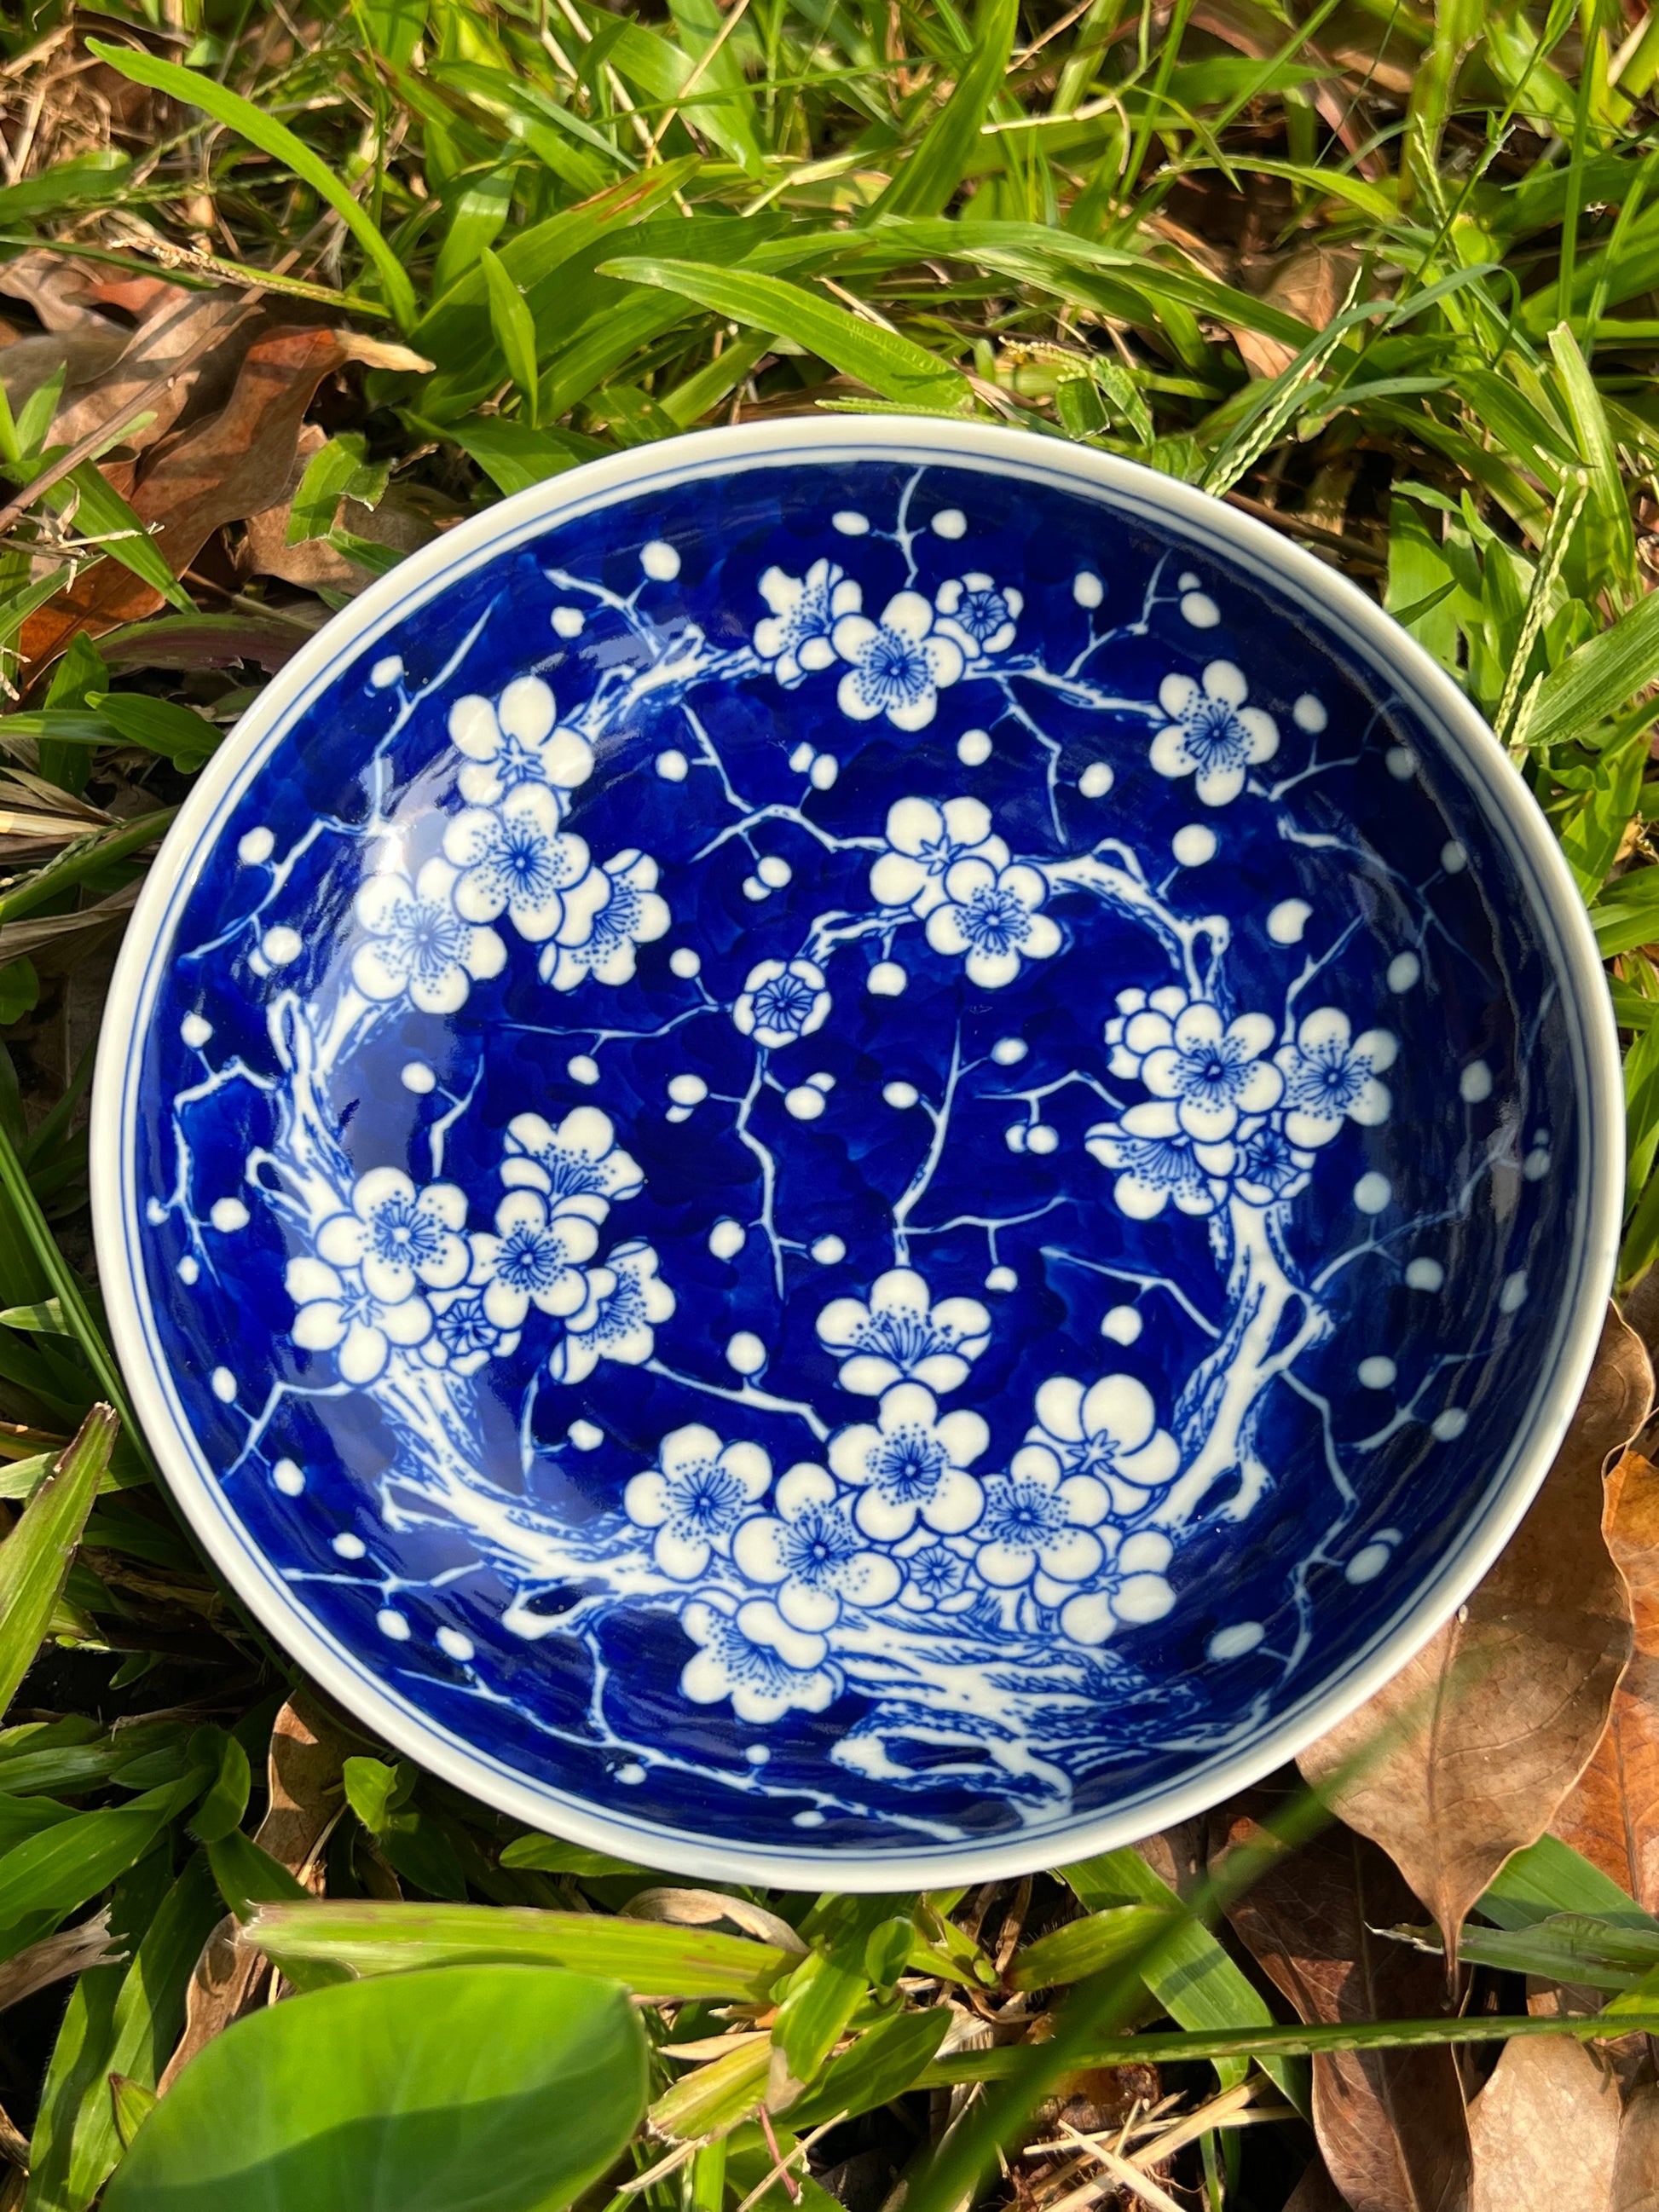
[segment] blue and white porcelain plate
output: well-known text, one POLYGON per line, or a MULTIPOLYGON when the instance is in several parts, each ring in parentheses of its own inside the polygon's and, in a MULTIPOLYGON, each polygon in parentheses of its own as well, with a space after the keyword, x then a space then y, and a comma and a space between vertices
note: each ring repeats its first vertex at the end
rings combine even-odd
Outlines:
POLYGON ((404 1753, 514 1815, 621 1856, 715 1878, 893 1890, 1037 1868, 1145 1834, 1274 1765, 1368 1693, 1421 1642, 1492 1561, 1547 1465, 1589 1365, 1610 1278, 1621 1174, 1616 1047, 1593 941, 1561 857, 1517 776, 1447 677, 1352 587, 1257 526, 1185 487, 1054 440, 927 422, 836 419, 708 433, 589 465, 485 513, 377 583, 291 662, 203 775, 152 873, 127 941, 101 1048, 94 1159, 103 1289, 141 1417, 183 1510, 251 1610, 319 1680, 404 1753))

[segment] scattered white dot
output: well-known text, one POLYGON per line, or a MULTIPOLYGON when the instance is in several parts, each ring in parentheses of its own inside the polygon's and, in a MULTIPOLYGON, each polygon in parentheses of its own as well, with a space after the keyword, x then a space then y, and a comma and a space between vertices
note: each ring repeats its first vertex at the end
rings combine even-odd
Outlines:
POLYGON ((1016 1066, 1026 1058, 1029 1048, 1024 1039, 1015 1036, 1007 1036, 998 1040, 993 1046, 991 1056, 996 1064, 1002 1066, 1016 1066))
POLYGON ((736 1372, 745 1376, 757 1374, 765 1367, 767 1358, 766 1349, 761 1340, 751 1332, 741 1331, 731 1337, 726 1348, 726 1357, 728 1364, 736 1372))
POLYGON ((192 1255, 185 1255, 179 1260, 176 1271, 180 1280, 187 1285, 193 1285, 199 1278, 200 1272, 199 1264, 192 1255))
POLYGON ((657 755, 654 764, 656 772, 663 780, 676 783, 684 781, 689 773, 689 763, 684 752, 676 748, 669 748, 657 755))
POLYGON ((690 1119, 693 1110, 690 1107, 672 1106, 665 1110, 665 1119, 671 1124, 679 1124, 690 1119))
POLYGON ((1220 611, 1215 601, 1206 593, 1199 592, 1184 594, 1180 602, 1180 611, 1191 626, 1203 629, 1215 627, 1220 621, 1220 611))
POLYGON ((861 513, 855 510, 839 510, 832 517, 832 525, 839 533, 851 537, 858 537, 867 533, 870 526, 867 518, 861 513))
POLYGON ((1272 941, 1281 945, 1291 945, 1301 941, 1313 909, 1307 902, 1295 897, 1278 902, 1271 910, 1266 922, 1267 933, 1272 941))
POLYGON ((755 1744, 747 1747, 744 1753, 745 1759, 750 1765, 757 1767, 763 1766, 770 1761, 771 1754, 769 1747, 763 1744, 755 1744))
POLYGON ((1111 789, 1115 780, 1114 772, 1109 764, 1103 761, 1096 761, 1085 765, 1078 780, 1078 790, 1085 799, 1096 799, 1104 797, 1111 789))
POLYGON ((605 1440, 603 1430, 592 1421, 579 1418, 570 1424, 567 1432, 569 1442, 578 1450, 590 1452, 599 1448, 605 1440))
POLYGON ((1013 1291, 1018 1285, 1018 1275, 1012 1267, 1000 1265, 991 1268, 985 1279, 985 1287, 992 1291, 1005 1293, 1013 1291))
POLYGON ((249 1211, 245 1203, 238 1198, 228 1197, 216 1201, 210 1209, 210 1218, 214 1228, 224 1233, 233 1233, 246 1227, 250 1218, 249 1211))
POLYGON ((1353 1200, 1358 1210, 1370 1215, 1378 1214, 1389 1206, 1393 1194, 1388 1178, 1374 1170, 1362 1176, 1354 1188, 1353 1200))
POLYGON ((1468 856, 1465 848, 1458 841, 1451 840, 1443 846, 1439 857, 1442 868, 1449 875, 1458 874, 1467 866, 1468 856))
POLYGON ((212 1026, 198 1013, 192 1012, 183 1018, 179 1027, 179 1034, 184 1042, 192 1049, 199 1049, 210 1041, 213 1034, 212 1026))
POLYGON ((435 1087, 437 1079, 434 1070, 423 1061, 412 1060, 404 1065, 400 1072, 400 1082, 404 1089, 416 1096, 424 1096, 432 1092, 435 1087))
POLYGON ((787 860, 780 854, 766 854, 758 861, 756 871, 763 883, 772 889, 782 889, 792 880, 793 870, 787 860))
POLYGON ((1077 605, 1086 609, 1097 608, 1103 602, 1105 594, 1103 581, 1094 572, 1085 570, 1079 573, 1073 579, 1073 595, 1077 605))
POLYGON ((1391 991, 1402 994, 1414 987, 1420 976, 1420 963, 1418 956, 1410 951, 1397 954, 1389 963, 1386 974, 1387 985, 1391 991))
POLYGON ((809 1085, 793 1087, 785 1093, 784 1108, 793 1117, 803 1121, 815 1120, 823 1113, 825 1103, 821 1091, 809 1085))
POLYGON ((659 539, 649 542, 641 548, 640 555, 641 566, 647 577, 659 581, 672 580, 680 572, 681 562, 678 552, 671 544, 659 539))
POLYGON ((814 749, 809 742, 802 741, 794 747, 788 757, 788 765, 792 772, 804 775, 809 771, 815 756, 814 749))
POLYGON ((885 1103, 900 1110, 908 1109, 917 1103, 920 1094, 912 1084, 901 1080, 894 1080, 884 1085, 882 1095, 885 1103))
POLYGON ((757 876, 751 875, 744 878, 742 887, 744 896, 753 902, 763 901, 769 896, 768 886, 757 876))
POLYGON ((934 514, 930 525, 935 535, 948 540, 959 540, 965 535, 968 526, 965 514, 958 508, 947 508, 934 514))
POLYGON ((1291 708, 1291 718, 1297 727, 1307 734, 1316 735, 1326 728, 1328 718, 1327 710, 1322 702, 1312 694, 1304 693, 1297 697, 1291 708))
POLYGON ((675 1103, 688 1107, 696 1107, 708 1097, 708 1085, 703 1079, 695 1073, 684 1073, 672 1077, 667 1085, 668 1096, 675 1103))
POLYGON ((669 964, 672 974, 683 980, 695 979, 700 973, 702 963, 700 956, 694 948, 677 947, 669 956, 669 964))
POLYGON ((1207 1656, 1213 1662, 1224 1662, 1245 1656, 1262 1642, 1265 1632, 1262 1623, 1251 1621, 1234 1624, 1218 1631, 1210 1639, 1207 1647, 1207 1656))
POLYGON ((1026 1140, 1026 1148, 1029 1152, 1045 1156, 1054 1153, 1059 1147, 1060 1139, 1058 1132, 1049 1125, 1037 1124, 1030 1129, 1026 1140))
POLYGON ((1507 1276, 1501 1285, 1498 1302, 1500 1311, 1507 1315, 1516 1311, 1525 1302, 1528 1293, 1528 1281, 1525 1271, 1516 1271, 1507 1276))
POLYGON ((647 1778, 647 1770, 637 1762, 631 1761, 616 1769, 615 1780, 627 1786, 635 1787, 643 1784, 647 1778))
POLYGON ((958 759, 963 764, 971 768, 981 765, 991 757, 993 743, 988 732, 976 729, 964 732, 958 739, 956 750, 958 759))
POLYGON ((708 1250, 719 1260, 730 1261, 741 1252, 746 1241, 746 1231, 739 1222, 729 1217, 724 1217, 714 1223, 708 1237, 708 1250))
POLYGON ((404 672, 404 664, 400 657, 395 654, 383 657, 374 663, 370 672, 370 683, 377 689, 386 689, 398 682, 404 672))
POLYGON ((245 865, 258 866, 268 860, 274 848, 274 836, 269 828, 262 826, 248 831, 240 839, 236 848, 239 860, 245 865))
POLYGON ((1397 1370, 1395 1362, 1385 1356, 1376 1355, 1360 1360, 1357 1370, 1358 1378, 1364 1388, 1372 1390, 1386 1390, 1395 1382, 1397 1370))
POLYGON ((1005 1132, 1005 1141, 1008 1150, 1017 1154, 1024 1152, 1026 1147, 1028 1131, 1024 1123, 1015 1123, 1008 1126, 1005 1132))
POLYGON ((332 1540, 332 1548, 337 1556, 348 1559, 360 1559, 365 1556, 367 1547, 362 1540, 353 1533, 346 1532, 337 1535, 332 1540))
POLYGON ((228 1404, 234 1402, 237 1395, 238 1387, 236 1378, 233 1372, 225 1366, 215 1367, 211 1376, 211 1388, 216 1397, 222 1403, 228 1404))
POLYGON ((1108 1310, 1101 1323, 1101 1335, 1122 1346, 1131 1346, 1138 1340, 1143 1331, 1143 1321, 1137 1308, 1127 1305, 1118 1305, 1108 1310))
POLYGON ((1522 1164, 1522 1175, 1528 1181, 1539 1181, 1550 1171, 1551 1156, 1548 1149, 1541 1146, 1534 1149, 1528 1153, 1522 1164))
POLYGON ((836 1079, 832 1073, 822 1071, 809 1075, 806 1081, 811 1086, 827 1095, 836 1088, 836 1079))
POLYGON ((1474 1104, 1481 1103, 1490 1097, 1493 1086, 1493 1080, 1490 1068, 1485 1061, 1477 1060, 1470 1063, 1462 1071, 1459 1081, 1460 1096, 1466 1103, 1474 1104))
POLYGON ((1376 1542, 1365 1546, 1349 1561, 1345 1571, 1346 1580, 1352 1584, 1363 1584, 1375 1578, 1389 1565, 1392 1548, 1387 1544, 1376 1542))
POLYGON ((562 605, 552 609, 551 625, 556 634, 565 640, 572 639, 580 635, 585 626, 585 612, 575 606, 562 605))
POLYGON ((843 1240, 836 1235, 826 1234, 817 1238, 810 1247, 811 1255, 818 1265, 829 1267, 837 1264, 845 1257, 846 1248, 843 1240))
POLYGON ((1408 1286, 1416 1290, 1430 1292, 1438 1291, 1444 1283, 1444 1269, 1440 1262, 1430 1257, 1418 1257, 1409 1262, 1405 1272, 1405 1279, 1408 1286))
POLYGON ((578 1054, 572 1057, 567 1064, 567 1073, 570 1079, 583 1085, 592 1085, 599 1083, 600 1073, 597 1061, 588 1054, 578 1054))
POLYGON ((1438 1414, 1430 1425, 1431 1433, 1438 1441, 1451 1442, 1461 1437, 1468 1426, 1468 1416, 1463 1409, 1449 1408, 1438 1414))
POLYGON ((410 1622, 402 1613, 388 1607, 381 1609, 377 1613, 376 1620, 380 1632, 390 1640, 401 1643, 408 1640, 410 1634, 410 1622))
POLYGON ((802 1829, 816 1829, 824 1825, 824 1814, 815 1808, 810 1808, 798 1813, 793 1816, 792 1825, 802 1829))
POLYGON ((460 1663, 470 1662, 475 1655, 475 1648, 471 1640, 461 1632, 445 1626, 438 1629, 434 1639, 441 1650, 448 1656, 460 1663))
POLYGON ((1188 823, 1177 830, 1171 842, 1171 848, 1176 860, 1184 867, 1198 867, 1205 865, 1213 859, 1218 848, 1218 841, 1215 832, 1206 825, 1200 823, 1188 823))
POLYGON ((1183 593, 1200 588, 1201 580, 1197 573, 1187 570, 1179 576, 1177 582, 1177 589, 1183 593))
POLYGON ((1402 745, 1395 745, 1389 749, 1385 756, 1385 765, 1389 775, 1396 780, 1403 781, 1410 780, 1415 773, 1417 765, 1415 755, 1409 748, 1402 745))
POLYGON ((866 989, 871 994, 886 997, 896 997, 902 994, 908 984, 908 974, 902 964, 888 960, 878 963, 869 971, 866 979, 866 989))
POLYGON ((261 951, 273 967, 291 964, 303 951, 303 941, 297 931, 287 926, 278 925, 266 933, 262 939, 261 951))
POLYGON ((278 1461, 271 1469, 271 1479, 274 1485, 283 1495, 293 1497, 301 1495, 305 1488, 305 1478, 302 1471, 293 1459, 285 1457, 278 1461))
POLYGON ((150 1225, 159 1227, 165 1224, 168 1217, 169 1207, 158 1199, 153 1197, 147 1202, 146 1217, 150 1225))
POLYGON ((829 791, 836 782, 840 766, 835 757, 825 753, 817 753, 813 759, 809 774, 809 779, 813 787, 821 793, 829 791))

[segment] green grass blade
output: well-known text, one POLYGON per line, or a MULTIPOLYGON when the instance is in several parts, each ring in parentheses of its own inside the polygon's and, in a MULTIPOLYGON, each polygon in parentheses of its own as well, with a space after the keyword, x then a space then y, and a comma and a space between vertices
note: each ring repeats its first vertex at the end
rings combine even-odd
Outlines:
POLYGON ((1535 748, 1583 735, 1604 717, 1617 711, 1640 688, 1651 682, 1659 663, 1659 592, 1650 594, 1608 629, 1580 647, 1546 677, 1516 736, 1535 748))
POLYGON ((118 1418, 108 1406, 94 1407, 53 1472, 34 1493, 13 1530, 0 1545, 0 1714, 8 1707, 44 1638, 101 1479, 107 1468, 118 1429, 118 1418))
POLYGON ((875 213, 900 216, 935 216, 943 213, 967 172, 978 147, 981 126, 1004 82, 1018 21, 1018 0, 982 0, 974 19, 971 52, 949 98, 933 118, 915 149, 902 160, 875 206, 875 213))

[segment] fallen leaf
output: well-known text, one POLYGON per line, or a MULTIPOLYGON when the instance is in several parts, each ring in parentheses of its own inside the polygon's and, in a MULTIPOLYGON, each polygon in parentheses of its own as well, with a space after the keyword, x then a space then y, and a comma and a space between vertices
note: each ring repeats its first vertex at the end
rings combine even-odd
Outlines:
POLYGON ((205 341, 220 341, 176 376, 164 392, 144 402, 149 422, 121 439, 124 448, 142 449, 156 445, 175 426, 226 404, 238 369, 264 319, 258 307, 249 309, 241 294, 228 289, 204 292, 166 285, 136 331, 122 331, 123 349, 94 381, 82 371, 66 389, 52 426, 51 442, 71 446, 114 419, 145 386, 166 376, 205 341))
MULTIPOLYGON (((254 343, 242 363, 230 400, 221 411, 165 446, 136 485, 130 501, 175 575, 183 574, 216 529, 272 505, 288 480, 302 418, 321 380, 349 357, 349 348, 337 332, 320 328, 284 327, 254 343)), ((24 659, 34 664, 62 650, 78 630, 94 635, 153 611, 162 604, 161 594, 128 570, 106 560, 30 617, 21 632, 24 659)))
MULTIPOLYGON (((1252 279, 1249 263, 1243 274, 1265 301, 1300 319, 1313 331, 1324 331, 1341 309, 1362 261, 1358 251, 1320 241, 1302 246, 1271 265, 1265 284, 1260 284, 1261 264, 1254 264, 1257 274, 1252 279)), ((1255 331, 1228 325, 1240 354, 1255 375, 1266 379, 1279 375, 1295 357, 1293 349, 1283 342, 1255 331)))
POLYGON ((0 2011, 20 2002, 54 1981, 112 1960, 108 1942, 109 1914, 106 1908, 87 1921, 41 1939, 0 1964, 0 2011))
POLYGON ((1285 2207, 1283 2212, 1350 2212, 1346 2202, 1332 2179, 1322 2157, 1317 2153, 1304 2170, 1285 2207))
MULTIPOLYGON (((374 580, 369 570, 345 556, 323 537, 289 544, 287 534, 293 501, 309 460, 326 441, 319 427, 307 423, 301 431, 289 476, 279 502, 246 519, 245 532, 237 550, 237 568, 240 574, 270 575, 303 589, 327 588, 356 594, 374 580)), ((393 484, 374 509, 353 500, 342 500, 336 512, 334 526, 400 554, 410 553, 438 535, 442 523, 459 519, 459 509, 445 509, 429 490, 393 484)))
MULTIPOLYGON (((1364 1838, 1334 1825, 1299 1851, 1287 1853, 1228 1909, 1232 1927, 1304 2022, 1333 2022, 1430 2015, 1444 2010, 1445 1982, 1439 1961, 1373 1931, 1398 1923, 1413 1904, 1406 1883, 1386 1854, 1364 1838)), ((1326 2055, 1313 2061, 1315 2130, 1331 2180, 1354 2212, 1468 2212, 1472 2166, 1468 2133, 1455 2054, 1444 2046, 1326 2055)), ((1285 1798, 1262 1788, 1212 1817, 1221 1858, 1231 1848, 1267 1841, 1262 1826, 1285 1798)))
POLYGON ((1380 1692, 1302 1755, 1301 1771, 1341 1819, 1387 1849, 1443 1930, 1451 1967, 1463 1917, 1510 1856, 1541 1836, 1595 1750, 1633 1642, 1629 1595, 1601 1533, 1602 1470, 1647 1419, 1653 1374, 1640 1340, 1611 1311, 1580 1404, 1543 1486, 1498 1561, 1453 1620, 1380 1692))
POLYGON ((1563 2036, 1510 2042, 1471 2108, 1469 2123, 1474 2160, 1474 2212, 1607 2212, 1621 2130, 1619 2087, 1583 2044, 1563 2036))
POLYGON ((1610 1551, 1629 1585, 1634 1616, 1635 1650, 1614 1697, 1611 1719, 1589 1764, 1559 1811, 1551 1831, 1605 1872, 1650 1912, 1659 1907, 1659 1470, 1637 1452, 1626 1451, 1607 1480, 1603 1528, 1610 1551))
POLYGON ((267 1992, 271 1969, 268 1958, 239 1942, 239 1924, 234 1914, 227 1914, 214 1928, 200 1954, 186 1991, 185 2026, 180 2039, 157 2083, 157 2094, 164 2095, 188 2062, 226 2027, 259 2002, 267 1992))
POLYGON ((1637 2089, 1627 2102, 1621 2124, 1607 2212, 1659 2212, 1659 2087, 1649 2084, 1637 2089))

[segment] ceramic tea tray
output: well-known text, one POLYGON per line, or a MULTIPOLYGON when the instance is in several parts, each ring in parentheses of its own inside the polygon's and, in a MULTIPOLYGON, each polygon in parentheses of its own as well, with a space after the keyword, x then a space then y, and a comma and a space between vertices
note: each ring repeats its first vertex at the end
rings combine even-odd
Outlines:
POLYGON ((1592 937, 1547 825, 1454 684, 1353 587, 1241 515, 1179 484, 1052 440, 934 422, 837 418, 695 435, 584 467, 479 515, 369 589, 288 665, 203 775, 152 873, 126 941, 99 1059, 94 1192, 103 1291, 140 1415, 181 1505, 235 1590, 301 1663, 401 1751, 511 1814, 629 1861, 756 1882, 896 1890, 1055 1863, 1152 1831, 1279 1763, 1387 1677, 1491 1563, 1546 1468, 1587 1370, 1609 1279, 1621 1177, 1616 1048, 1592 937))

